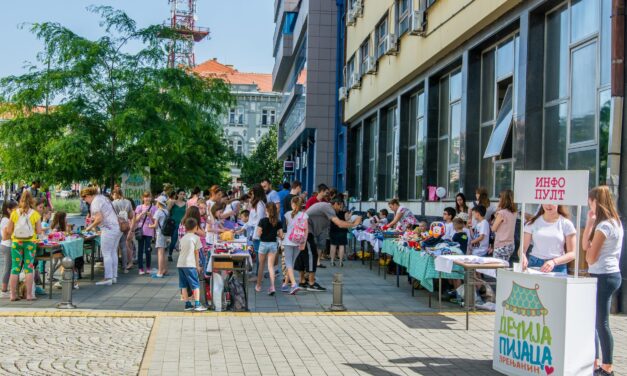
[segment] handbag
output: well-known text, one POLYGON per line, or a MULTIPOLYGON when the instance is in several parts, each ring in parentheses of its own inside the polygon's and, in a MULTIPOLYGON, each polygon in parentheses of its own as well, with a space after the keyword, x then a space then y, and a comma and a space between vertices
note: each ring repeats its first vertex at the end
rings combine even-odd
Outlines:
POLYGON ((109 201, 114 212, 115 212, 118 222, 119 228, 122 233, 128 232, 130 228, 130 224, 126 221, 122 220, 119 216, 119 213, 116 211, 114 206, 113 206, 111 201, 109 201))
MULTIPOLYGON (((147 219, 147 216, 145 216, 141 226, 135 228, 134 231, 134 236, 137 241, 141 240, 143 236, 143 226, 144 226, 147 219)), ((152 204, 151 204, 148 210, 149 211, 151 210, 152 206, 152 204)))

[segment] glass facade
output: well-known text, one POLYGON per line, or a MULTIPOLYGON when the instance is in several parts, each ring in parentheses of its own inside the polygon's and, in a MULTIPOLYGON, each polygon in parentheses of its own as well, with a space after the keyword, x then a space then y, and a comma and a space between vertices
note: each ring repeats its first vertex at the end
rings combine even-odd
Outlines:
POLYGON ((437 177, 437 186, 446 187, 449 197, 454 197, 459 188, 460 151, 461 141, 461 113, 462 83, 461 70, 457 69, 440 78, 439 91, 438 151, 437 158, 437 164, 438 168, 437 177))

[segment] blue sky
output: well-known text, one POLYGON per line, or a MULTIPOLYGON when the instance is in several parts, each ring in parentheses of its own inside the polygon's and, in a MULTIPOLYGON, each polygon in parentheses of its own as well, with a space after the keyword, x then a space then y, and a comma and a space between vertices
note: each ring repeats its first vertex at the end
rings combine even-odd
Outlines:
MULTIPOLYGON (((168 0, 10 0, 2 0, 2 20, 0 24, 0 77, 24 73, 24 61, 35 61, 36 53, 41 50, 41 43, 26 29, 19 29, 18 24, 49 21, 60 23, 81 35, 90 38, 98 38, 100 31, 97 17, 86 10, 88 5, 109 5, 124 11, 137 22, 140 27, 156 23, 161 24, 169 17, 169 7, 168 0)), ((196 45, 196 64, 216 56, 222 62, 233 65, 241 71, 250 72, 271 73, 273 64, 272 51, 274 0, 198 0, 197 10, 198 18, 197 25, 211 28, 211 38, 196 45)))

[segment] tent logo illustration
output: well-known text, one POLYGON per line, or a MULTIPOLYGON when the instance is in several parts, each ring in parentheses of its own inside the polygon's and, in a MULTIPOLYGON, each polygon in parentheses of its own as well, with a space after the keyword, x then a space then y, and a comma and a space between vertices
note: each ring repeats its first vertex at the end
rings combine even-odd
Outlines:
POLYGON ((545 317, 548 313, 548 309, 543 305, 538 295, 539 285, 536 284, 534 288, 528 288, 520 285, 515 282, 513 282, 512 290, 508 298, 502 302, 502 306, 513 313, 516 314, 529 317, 535 317, 542 316, 544 323, 545 317))

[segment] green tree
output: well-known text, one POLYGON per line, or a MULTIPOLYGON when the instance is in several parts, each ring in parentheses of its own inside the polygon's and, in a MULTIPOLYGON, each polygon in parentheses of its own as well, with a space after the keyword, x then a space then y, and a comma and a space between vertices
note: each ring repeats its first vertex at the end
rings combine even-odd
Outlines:
POLYGON ((282 182, 282 175, 283 166, 282 162, 277 159, 278 151, 278 133, 275 125, 261 139, 256 149, 249 157, 244 159, 242 164, 241 175, 242 180, 247 186, 251 187, 255 184, 259 183, 264 179, 269 179, 275 187, 282 182))
POLYGON ((109 7, 100 6, 87 8, 100 16, 104 36, 91 41, 56 23, 35 23, 29 28, 44 45, 44 50, 37 57, 37 64, 30 67, 27 74, 0 79, 0 115, 11 119, 0 126, 0 159, 4 177, 15 180, 36 178, 57 183, 90 180, 106 185, 112 184, 125 171, 142 171, 146 167, 150 168, 151 178, 155 185, 168 182, 184 187, 222 183, 228 172, 228 149, 221 140, 218 119, 233 102, 229 87, 223 80, 203 78, 185 69, 165 67, 167 49, 165 37, 173 36, 171 30, 157 25, 141 28, 123 12, 109 7))

